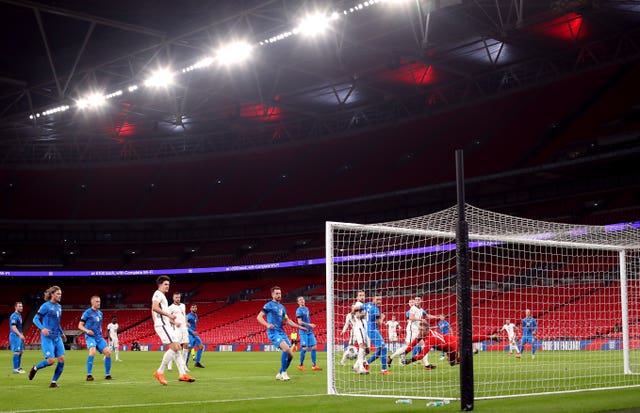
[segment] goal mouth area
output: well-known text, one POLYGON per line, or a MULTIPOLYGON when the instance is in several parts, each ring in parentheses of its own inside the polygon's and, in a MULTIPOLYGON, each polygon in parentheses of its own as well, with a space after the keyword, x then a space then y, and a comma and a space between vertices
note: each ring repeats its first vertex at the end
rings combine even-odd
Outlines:
MULTIPOLYGON (((471 306, 473 335, 488 337, 473 344, 477 354, 473 356, 476 398, 512 397, 640 386, 640 354, 640 299, 628 299, 640 296, 640 232, 637 223, 618 224, 609 226, 580 226, 544 222, 497 214, 467 205, 465 209, 469 232, 468 252, 471 301, 461 304, 457 295, 456 231, 457 209, 453 207, 430 215, 397 221, 365 225, 348 223, 327 222, 327 322, 329 367, 328 392, 334 394, 455 400, 460 398, 460 368, 447 365, 437 350, 430 350, 428 359, 438 367, 427 371, 420 362, 403 368, 393 363, 388 368, 392 375, 381 375, 381 354, 370 363, 372 373, 364 376, 355 374, 350 367, 341 365, 342 352, 348 337, 341 332, 358 290, 365 290, 368 302, 374 296, 382 296, 381 313, 400 321, 399 342, 389 342, 385 327, 378 328, 385 340, 388 355, 404 344, 406 315, 411 297, 419 297, 427 314, 445 317, 451 324, 451 334, 459 335, 457 316, 461 305, 471 306), (532 340, 523 340, 522 322, 527 308, 539 323, 532 340), (517 359, 502 327, 509 318, 517 327, 517 348, 523 355, 517 359)), ((432 329, 437 328, 437 319, 428 319, 432 329)))

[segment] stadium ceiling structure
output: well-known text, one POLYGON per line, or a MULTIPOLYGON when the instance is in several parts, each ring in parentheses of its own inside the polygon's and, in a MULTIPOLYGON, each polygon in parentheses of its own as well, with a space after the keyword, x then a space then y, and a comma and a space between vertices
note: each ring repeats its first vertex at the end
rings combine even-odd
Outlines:
POLYGON ((355 1, 245 0, 163 2, 75 0, 54 1, 0 0, 0 12, 3 16, 0 75, 0 162, 6 164, 43 163, 50 164, 176 157, 308 139, 384 124, 545 82, 589 68, 635 59, 640 55, 640 6, 635 1, 613 0, 384 0, 355 1), (243 63, 225 63, 220 49, 239 40, 251 46, 243 63), (317 20, 304 20, 312 14, 317 20))

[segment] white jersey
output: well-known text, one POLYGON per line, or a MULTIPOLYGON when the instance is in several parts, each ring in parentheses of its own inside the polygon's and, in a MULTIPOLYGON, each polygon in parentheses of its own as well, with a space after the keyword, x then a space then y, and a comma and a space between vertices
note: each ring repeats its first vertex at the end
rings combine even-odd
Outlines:
POLYGON ((168 308, 169 313, 176 316, 174 323, 177 329, 187 329, 186 322, 186 313, 185 304, 182 303, 178 304, 172 303, 168 308))
POLYGON ((503 330, 507 332, 508 338, 510 341, 515 339, 515 329, 516 327, 514 323, 507 323, 509 324, 504 324, 501 330, 503 330))
POLYGON ((352 322, 352 338, 353 344, 357 344, 360 346, 370 347, 370 341, 369 337, 367 333, 366 325, 363 319, 358 317, 353 317, 352 322))
POLYGON ((345 322, 342 331, 343 334, 347 332, 347 331, 351 329, 351 333, 352 335, 352 330, 354 318, 353 314, 348 312, 345 318, 345 322))
MULTIPOLYGON (((350 312, 346 314, 345 321, 342 331, 343 334, 347 332, 350 328, 351 329, 350 334, 350 343, 353 336, 353 325, 356 317, 354 316, 353 312, 350 312)), ((353 305, 352 307, 359 303, 362 304, 358 301, 356 301, 353 305)))
POLYGON ((409 317, 410 317, 407 321, 406 333, 405 342, 410 343, 418 335, 419 331, 419 324, 422 319, 424 311, 420 308, 414 305, 409 309, 409 317), (414 320, 410 320, 412 315, 413 315, 414 320))
POLYGON ((119 328, 119 327, 118 323, 114 323, 112 322, 107 325, 108 338, 112 341, 117 341, 118 339, 117 333, 119 328))
POLYGON ((168 308, 169 313, 176 316, 174 322, 175 332, 174 336, 178 343, 185 344, 189 344, 189 337, 187 325, 185 304, 177 304, 173 303, 168 308))
POLYGON ((397 329, 399 325, 399 322, 395 320, 390 320, 385 323, 387 325, 388 329, 388 335, 389 341, 397 341, 398 339, 397 329))
MULTIPOLYGON (((152 300, 152 304, 157 301, 161 310, 168 312, 168 303, 165 294, 159 290, 156 290, 153 295, 152 300)), ((152 318, 154 321, 154 327, 160 327, 166 325, 170 325, 170 321, 169 317, 163 315, 155 312, 152 309, 152 318)))

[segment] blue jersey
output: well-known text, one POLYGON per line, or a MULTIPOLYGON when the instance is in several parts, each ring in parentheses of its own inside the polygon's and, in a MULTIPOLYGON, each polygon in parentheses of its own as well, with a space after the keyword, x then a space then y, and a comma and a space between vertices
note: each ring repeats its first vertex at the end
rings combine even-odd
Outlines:
POLYGON ((21 333, 23 332, 22 323, 22 318, 20 313, 16 312, 15 312, 11 314, 10 319, 10 336, 13 336, 18 337, 18 336, 14 331, 12 327, 12 326, 16 326, 17 330, 21 333))
POLYGON ((366 313, 366 319, 367 327, 368 331, 378 331, 378 320, 380 317, 381 313, 378 307, 372 302, 366 302, 362 307, 366 313))
POLYGON ((522 324, 523 336, 532 336, 536 333, 538 328, 538 324, 535 318, 531 317, 527 317, 527 318, 522 319, 522 324))
POLYGON ((52 340, 59 338, 63 333, 60 323, 62 308, 60 304, 54 303, 48 301, 43 303, 34 317, 33 321, 36 326, 41 330, 45 328, 49 330, 49 338, 52 340))
POLYGON ((272 300, 265 304, 261 312, 266 315, 267 323, 274 325, 274 332, 284 333, 283 324, 284 320, 288 319, 285 308, 282 304, 272 300))
POLYGON ((311 322, 309 308, 307 307, 298 307, 296 311, 296 318, 302 320, 307 330, 306 331, 301 329, 300 330, 300 334, 305 334, 312 333, 312 327, 311 327, 307 325, 311 322))
POLYGON ((191 312, 187 315, 186 319, 188 324, 189 324, 188 329, 189 334, 195 334, 197 330, 198 317, 196 313, 191 312))
POLYGON ((102 337, 102 330, 103 313, 99 310, 94 310, 93 308, 89 308, 82 313, 81 319, 84 323, 85 328, 86 328, 94 333, 92 337, 96 339, 102 337))
POLYGON ((438 322, 438 326, 439 330, 443 335, 448 335, 449 333, 450 325, 446 320, 442 320, 438 322))

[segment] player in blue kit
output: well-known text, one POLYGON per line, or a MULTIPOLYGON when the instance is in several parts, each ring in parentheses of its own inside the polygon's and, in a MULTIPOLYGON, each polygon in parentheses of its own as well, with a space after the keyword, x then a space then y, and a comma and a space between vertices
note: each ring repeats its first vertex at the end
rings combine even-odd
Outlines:
POLYGON ((61 327, 60 322, 62 312, 62 308, 60 304, 62 293, 61 288, 57 286, 52 286, 45 291, 44 296, 46 302, 41 305, 37 313, 34 317, 33 322, 41 331, 41 345, 43 354, 45 359, 32 367, 29 373, 29 380, 33 380, 38 370, 51 366, 57 357, 58 361, 49 387, 54 388, 60 387, 56 384, 64 369, 65 355, 64 341, 66 343, 66 337, 61 327))
POLYGON ((298 325, 305 327, 306 331, 301 329, 299 333, 300 341, 300 362, 298 369, 302 371, 305 370, 304 363, 305 356, 307 351, 311 351, 312 366, 312 370, 318 371, 322 370, 316 363, 316 339, 312 329, 317 326, 311 322, 309 309, 306 305, 304 297, 298 296, 297 301, 299 306, 296 311, 296 316, 298 325))
MULTIPOLYGON (((440 315, 440 319, 438 322, 438 328, 440 332, 443 336, 445 336, 449 334, 450 326, 449 322, 445 319, 444 315, 440 315)), ((442 351, 442 355, 440 359, 440 360, 444 360, 445 358, 445 351, 442 351)))
POLYGON ((23 306, 22 302, 14 302, 14 313, 11 314, 10 319, 10 335, 9 333, 10 348, 13 353, 13 374, 24 374, 25 372, 21 367, 21 361, 24 348, 24 342, 25 338, 23 334, 22 319, 23 306))
POLYGON ((531 345, 532 353, 532 359, 535 359, 535 354, 536 350, 535 345, 535 333, 537 332, 538 326, 536 319, 531 316, 531 310, 526 308, 525 315, 526 315, 524 319, 522 319, 522 339, 520 349, 520 353, 523 354, 524 346, 527 342, 531 345))
POLYGON ((85 333, 86 345, 89 352, 86 365, 87 373, 86 381, 94 381, 92 373, 93 364, 96 350, 104 355, 105 376, 105 380, 111 380, 111 353, 109 345, 102 335, 102 328, 103 314, 100 310, 101 300, 99 296, 95 295, 90 299, 91 307, 84 311, 77 328, 85 333))
POLYGON ((288 318, 285 308, 280 302, 282 297, 281 287, 275 286, 271 288, 272 300, 265 304, 263 308, 257 315, 257 321, 266 328, 268 337, 274 346, 282 351, 281 360, 281 366, 279 372, 276 376, 276 380, 288 381, 290 378, 286 372, 293 358, 293 354, 290 343, 283 327, 285 321, 291 327, 306 331, 305 327, 299 325, 288 318))
POLYGON ((372 349, 375 348, 375 353, 371 355, 367 361, 368 365, 369 365, 378 358, 381 358, 382 369, 381 370, 381 374, 388 375, 392 373, 387 369, 387 349, 386 344, 379 330, 379 327, 384 325, 384 320, 385 316, 380 311, 379 307, 382 303, 382 298, 379 296, 375 296, 371 302, 366 302, 362 307, 366 313, 367 333, 369 337, 372 349))
MULTIPOLYGON (((201 362, 204 346, 202 341, 197 332, 197 324, 198 322, 197 309, 198 311, 197 304, 193 304, 190 308, 190 312, 187 316, 187 322, 189 338, 189 348, 196 351, 195 356, 195 362, 194 366, 198 368, 204 368, 201 362)), ((186 362, 188 365, 188 356, 186 362)))

